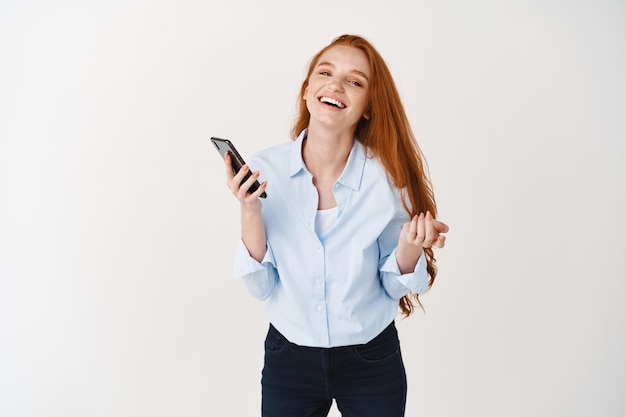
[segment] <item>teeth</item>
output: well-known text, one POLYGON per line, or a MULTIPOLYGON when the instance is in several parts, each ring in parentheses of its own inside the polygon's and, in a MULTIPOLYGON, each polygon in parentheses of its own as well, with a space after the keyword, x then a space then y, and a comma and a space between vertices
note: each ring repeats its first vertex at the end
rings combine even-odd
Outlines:
POLYGON ((325 103, 333 105, 339 108, 345 108, 345 105, 338 101, 332 98, 328 97, 321 97, 320 100, 321 101, 325 103))

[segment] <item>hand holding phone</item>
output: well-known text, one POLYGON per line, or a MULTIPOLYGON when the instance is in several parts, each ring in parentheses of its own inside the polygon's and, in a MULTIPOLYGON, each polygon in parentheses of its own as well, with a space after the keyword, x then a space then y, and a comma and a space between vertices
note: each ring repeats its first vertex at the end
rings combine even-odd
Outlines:
MULTIPOLYGON (((224 158, 227 153, 230 157, 234 175, 246 164, 244 160, 240 155, 233 144, 230 140, 211 137, 211 141, 222 156, 224 158)), ((260 183, 256 180, 249 189, 247 193, 253 193, 260 187, 260 183)), ((242 184, 252 175, 249 170, 245 175, 241 183, 242 184)), ((267 194, 263 191, 260 195, 261 198, 266 198, 267 194)))

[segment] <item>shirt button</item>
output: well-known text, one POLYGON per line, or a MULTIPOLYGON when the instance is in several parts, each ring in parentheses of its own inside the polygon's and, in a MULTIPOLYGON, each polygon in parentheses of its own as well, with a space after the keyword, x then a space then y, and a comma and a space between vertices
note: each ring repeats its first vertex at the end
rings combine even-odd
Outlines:
POLYGON ((320 311, 324 310, 324 306, 322 305, 318 305, 317 308, 318 311, 320 311))
POLYGON ((322 249, 321 248, 317 248, 316 252, 317 254, 321 254, 322 253, 322 249))

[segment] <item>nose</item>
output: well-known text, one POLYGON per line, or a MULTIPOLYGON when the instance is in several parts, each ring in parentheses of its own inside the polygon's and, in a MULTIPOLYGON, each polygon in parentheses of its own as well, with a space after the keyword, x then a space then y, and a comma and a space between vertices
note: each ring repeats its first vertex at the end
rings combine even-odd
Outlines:
POLYGON ((331 91, 342 92, 343 90, 343 84, 338 80, 333 78, 329 83, 329 88, 331 91))

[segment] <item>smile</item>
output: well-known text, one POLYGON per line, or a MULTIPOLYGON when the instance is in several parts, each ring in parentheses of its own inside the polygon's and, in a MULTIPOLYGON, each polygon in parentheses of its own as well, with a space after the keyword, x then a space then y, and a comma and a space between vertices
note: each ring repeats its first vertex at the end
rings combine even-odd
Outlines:
POLYGON ((346 105, 339 101, 330 97, 324 96, 323 96, 319 98, 320 102, 342 109, 346 107, 346 105))

